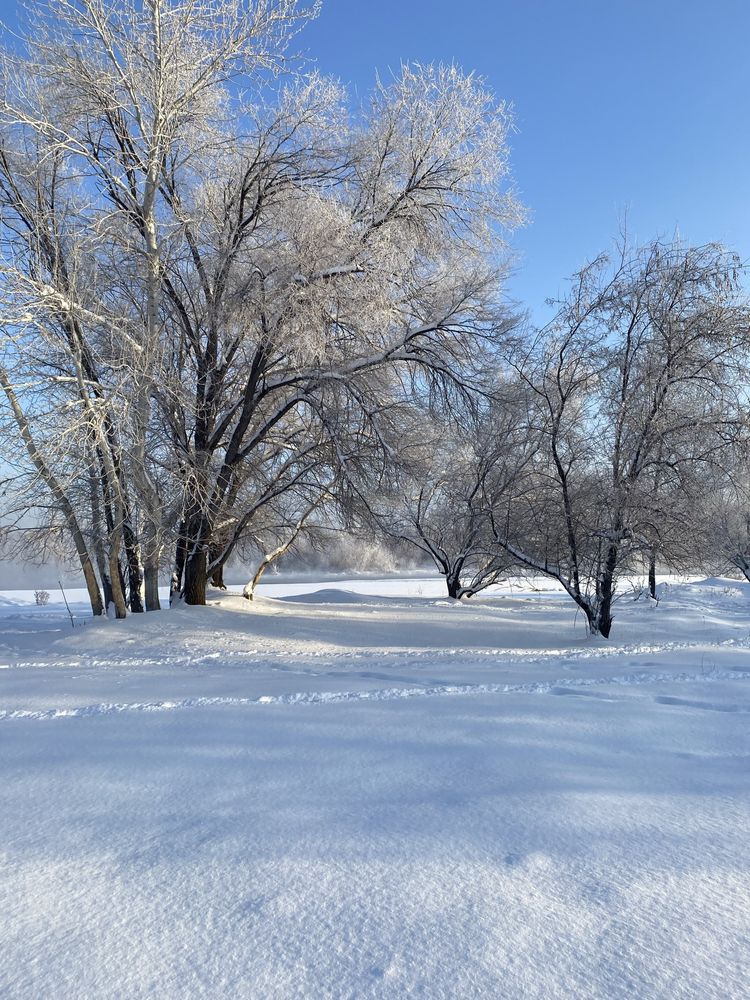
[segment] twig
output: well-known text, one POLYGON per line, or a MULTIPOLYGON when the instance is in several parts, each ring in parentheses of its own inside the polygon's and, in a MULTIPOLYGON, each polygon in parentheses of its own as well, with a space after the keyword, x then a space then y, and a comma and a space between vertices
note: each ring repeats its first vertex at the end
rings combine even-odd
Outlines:
POLYGON ((75 629, 74 617, 69 606, 64 590, 62 583, 59 579, 58 581, 65 605, 69 615, 71 622, 71 627, 75 629))

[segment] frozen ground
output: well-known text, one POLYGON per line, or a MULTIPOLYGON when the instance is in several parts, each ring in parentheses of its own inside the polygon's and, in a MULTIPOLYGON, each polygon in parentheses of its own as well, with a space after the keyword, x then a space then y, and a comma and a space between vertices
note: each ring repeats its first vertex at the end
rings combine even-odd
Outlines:
POLYGON ((33 608, 26 593, 0 593, 0 997, 29 999, 254 998, 603 998, 731 1000, 748 996, 750 969, 750 589, 733 581, 713 580, 666 586, 659 606, 623 600, 611 642, 589 640, 567 597, 551 591, 510 589, 459 605, 443 602, 438 582, 394 580, 268 586, 253 606, 232 595, 209 607, 71 628, 62 604, 33 608))

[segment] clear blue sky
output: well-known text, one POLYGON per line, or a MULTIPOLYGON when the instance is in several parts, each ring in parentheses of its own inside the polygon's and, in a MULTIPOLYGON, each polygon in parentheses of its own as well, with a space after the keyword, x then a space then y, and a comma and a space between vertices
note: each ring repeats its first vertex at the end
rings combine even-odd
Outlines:
MULTIPOLYGON (((531 213, 531 222, 511 241, 522 256, 509 290, 543 319, 543 299, 562 290, 566 276, 609 245, 625 212, 632 236, 641 240, 678 231, 691 243, 720 239, 737 248, 745 260, 750 252, 750 0, 531 0, 323 0, 322 16, 299 39, 323 72, 335 75, 362 97, 371 86, 376 69, 385 75, 405 60, 454 62, 480 73, 499 96, 514 103, 519 131, 513 141, 513 170, 516 184, 531 213)), ((0 17, 13 24, 18 6, 15 0, 0 0, 0 17)))
POLYGON ((321 68, 366 93, 377 70, 397 69, 402 60, 452 61, 482 74, 498 95, 514 103, 519 131, 512 143, 515 182, 532 214, 531 222, 512 241, 523 256, 510 290, 541 318, 543 300, 563 289, 565 277, 602 249, 608 248, 625 211, 632 236, 641 240, 678 231, 688 241, 722 240, 737 248, 745 260, 750 258, 750 0, 469 0, 324 0, 321 18, 304 33, 305 46, 321 68))

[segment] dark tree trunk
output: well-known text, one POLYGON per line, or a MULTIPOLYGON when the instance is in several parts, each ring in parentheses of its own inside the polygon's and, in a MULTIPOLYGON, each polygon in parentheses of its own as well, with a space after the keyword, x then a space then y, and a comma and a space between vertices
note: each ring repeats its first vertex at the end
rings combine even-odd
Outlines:
POLYGON ((601 598, 597 597, 591 602, 583 594, 573 599, 585 615, 588 632, 593 636, 598 635, 608 638, 612 626, 611 607, 611 600, 608 604, 602 602, 601 598))
POLYGON ((737 551, 731 562, 740 570, 747 581, 750 582, 750 560, 744 551, 737 551))
POLYGON ((94 554, 102 586, 104 614, 106 610, 113 601, 113 593, 109 575, 108 565, 104 547, 102 522, 98 494, 98 482, 95 472, 91 469, 90 476, 91 489, 90 494, 92 513, 92 526, 94 554))
POLYGON ((128 587, 128 600, 130 611, 134 613, 143 613, 144 609, 141 593, 141 586, 142 582, 138 543, 137 538, 131 527, 126 523, 123 529, 123 541, 127 565, 128 587))
POLYGON ((591 631, 600 634, 605 638, 609 638, 613 620, 611 612, 614 589, 614 577, 620 548, 616 545, 609 545, 604 565, 597 580, 596 592, 596 609, 591 622, 591 631))
POLYGON ((108 613, 110 605, 114 607, 116 617, 120 619, 125 618, 127 613, 126 588, 120 560, 120 550, 122 543, 122 527, 115 516, 109 483, 101 450, 97 448, 100 469, 99 478, 106 527, 107 549, 105 560, 106 569, 102 573, 105 596, 109 590, 107 605, 108 613))
POLYGON ((207 569, 207 553, 205 547, 201 545, 195 545, 192 552, 188 556, 185 563, 182 596, 187 605, 206 605, 207 569))
POLYGON ((589 626, 591 634, 598 634, 605 638, 609 638, 613 621, 611 614, 611 598, 605 603, 599 606, 589 622, 589 626))
POLYGON ((109 570, 109 564, 105 552, 103 543, 100 538, 97 538, 95 544, 95 554, 102 586, 104 607, 106 612, 110 605, 114 603, 114 595, 109 570))
POLYGON ((186 552, 181 596, 187 605, 206 605, 206 590, 208 583, 208 556, 209 542, 211 535, 209 522, 202 511, 194 511, 186 521, 185 540, 186 552))
POLYGON ((102 581, 102 586, 104 597, 105 608, 109 608, 110 604, 114 604, 114 593, 109 572, 105 561, 104 567, 100 573, 102 581))
POLYGON ((450 573, 446 575, 446 581, 449 598, 459 599, 460 587, 460 580, 457 574, 450 573))
POLYGON ((656 555, 655 550, 652 550, 650 555, 648 576, 649 584, 649 594, 652 599, 656 600, 656 555))
POLYGON ((184 521, 180 526, 180 531, 176 548, 175 559, 175 565, 170 584, 170 604, 175 595, 181 593, 183 578, 187 556, 187 540, 185 534, 186 527, 184 521))
POLYGON ((146 611, 157 611, 161 609, 159 594, 158 563, 146 562, 144 569, 144 583, 146 611))
MULTIPOLYGON (((221 562, 213 568, 210 579, 211 586, 223 590, 227 589, 224 579, 224 563, 221 562)), ((212 546, 209 550, 209 563, 212 564, 218 560, 221 554, 221 550, 212 546)))

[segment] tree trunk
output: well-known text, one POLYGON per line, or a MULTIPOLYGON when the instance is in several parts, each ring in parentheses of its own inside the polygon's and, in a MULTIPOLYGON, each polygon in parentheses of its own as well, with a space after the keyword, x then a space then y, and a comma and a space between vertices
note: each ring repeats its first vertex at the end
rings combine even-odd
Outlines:
POLYGON ((144 577, 145 599, 146 611, 157 611, 161 610, 159 594, 159 569, 158 562, 146 561, 144 568, 144 577))
POLYGON ((142 580, 138 539, 126 520, 123 530, 124 547, 127 565, 128 585, 128 600, 130 611, 134 613, 143 613, 144 609, 141 593, 142 580))
MULTIPOLYGON (((224 579, 224 563, 220 563, 213 568, 210 579, 211 586, 223 590, 227 589, 224 579)), ((210 548, 209 553, 209 562, 212 563, 217 559, 220 553, 216 550, 210 548)))
POLYGON ((100 535, 95 539, 95 554, 103 591, 105 613, 109 606, 114 603, 114 598, 112 585, 110 577, 109 566, 105 551, 104 543, 100 535))
POLYGON ((182 596, 187 605, 206 605, 207 573, 207 554, 205 546, 197 542, 185 562, 182 596))
POLYGON ((105 614, 105 608, 94 568, 91 560, 87 552, 82 553, 79 549, 79 556, 93 613, 96 618, 105 614))
POLYGON ((121 539, 119 533, 110 541, 109 561, 109 574, 112 590, 112 601, 117 619, 124 619, 127 615, 127 608, 122 581, 121 570, 119 562, 119 549, 121 539))
MULTIPOLYGON (((596 586, 596 602, 591 631, 600 634, 605 638, 609 637, 613 621, 611 611, 614 592, 614 580, 619 554, 619 546, 611 543, 607 548, 606 559, 597 579, 596 586)), ((618 523, 614 529, 619 532, 622 528, 618 523)))
POLYGON ((243 588, 243 597, 248 600, 253 600, 255 589, 265 571, 271 563, 270 561, 264 558, 259 565, 251 581, 243 588))
POLYGON ((185 536, 186 527, 184 522, 181 522, 176 548, 174 569, 170 581, 170 605, 175 596, 180 594, 182 589, 182 584, 187 556, 187 540, 185 536))
POLYGON ((609 638, 613 620, 611 614, 611 599, 601 604, 589 620, 589 630, 592 635, 600 635, 604 638, 609 638))
POLYGON ((243 590, 243 597, 248 600, 252 600, 254 596, 254 592, 262 576, 274 560, 273 555, 266 555, 261 561, 257 568, 252 580, 247 584, 243 590))
POLYGON ((655 600, 657 599, 656 588, 656 554, 655 549, 652 549, 650 554, 648 575, 649 585, 649 593, 651 598, 655 600))
POLYGON ((446 577, 446 582, 449 598, 458 599, 462 596, 461 575, 465 562, 465 557, 461 557, 452 563, 446 560, 443 564, 443 571, 446 577))
POLYGON ((253 600, 254 591, 266 569, 289 550, 302 530, 307 519, 318 506, 323 502, 324 494, 309 506, 295 526, 288 539, 279 545, 269 553, 265 554, 259 565, 252 579, 243 590, 243 597, 248 600, 253 600))
MULTIPOLYGON (((102 549, 101 558, 99 565, 99 569, 104 598, 105 612, 114 601, 114 596, 107 562, 102 549)), ((97 559, 99 554, 97 552, 97 559)))
POLYGON ((595 636, 599 635, 608 639, 612 627, 611 600, 604 600, 599 596, 589 601, 583 594, 578 598, 574 598, 575 602, 583 612, 586 618, 587 629, 590 635, 595 636))
POLYGON ((583 593, 574 593, 568 590, 568 592, 585 616, 586 620, 587 631, 592 635, 599 634, 599 627, 596 610, 595 606, 591 603, 583 593))
POLYGON ((103 524, 99 499, 99 479, 93 465, 89 466, 89 481, 92 522, 93 548, 97 567, 103 590, 103 614, 113 601, 113 597, 105 551, 103 524))
POLYGON ((104 612, 104 606, 87 545, 73 506, 65 491, 42 454, 37 447, 28 422, 4 368, 0 367, 0 384, 6 395, 28 454, 40 476, 47 486, 55 499, 65 519, 66 525, 72 536, 82 568, 94 616, 101 616, 104 612))
POLYGON ((742 573, 746 580, 750 583, 750 560, 744 552, 737 552, 731 561, 742 573))
POLYGON ((186 548, 181 596, 187 605, 205 605, 208 580, 208 552, 211 535, 210 524, 204 512, 196 507, 185 520, 184 544, 186 548))

